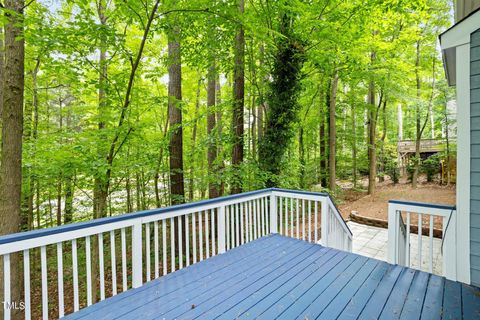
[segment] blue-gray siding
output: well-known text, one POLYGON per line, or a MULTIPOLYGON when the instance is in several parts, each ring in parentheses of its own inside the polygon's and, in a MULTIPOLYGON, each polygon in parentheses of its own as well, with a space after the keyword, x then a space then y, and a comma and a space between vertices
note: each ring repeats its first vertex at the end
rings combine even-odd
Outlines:
POLYGON ((130 290, 69 315, 67 319, 264 319, 327 319, 480 319, 480 289, 448 280, 442 277, 346 252, 328 248, 280 235, 271 235, 256 240, 150 282, 139 288, 130 290))
POLYGON ((471 91, 470 95, 471 107, 470 105, 471 123, 471 177, 470 196, 471 200, 470 227, 471 236, 470 241, 471 277, 472 284, 480 287, 480 28, 477 31, 471 34, 470 51, 470 87, 471 91))

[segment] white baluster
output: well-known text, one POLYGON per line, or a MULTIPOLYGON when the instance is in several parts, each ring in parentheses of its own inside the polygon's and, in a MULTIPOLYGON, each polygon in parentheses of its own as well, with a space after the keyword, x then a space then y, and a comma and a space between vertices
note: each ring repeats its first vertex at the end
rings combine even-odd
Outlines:
POLYGON ((182 269, 183 267, 183 237, 182 230, 183 232, 182 220, 182 216, 178 216, 178 243, 179 265, 179 269, 182 269))
POLYGON ((111 274, 112 280, 112 294, 114 297, 117 293, 117 285, 116 264, 116 258, 115 237, 115 233, 112 229, 112 231, 110 231, 110 242, 111 258, 111 262, 112 276, 111 274))
POLYGON ((58 242, 60 243, 57 243, 57 273, 58 295, 58 304, 59 318, 62 318, 64 315, 64 293, 63 272, 63 257, 62 242, 58 242))
POLYGON ((280 223, 279 234, 284 234, 283 229, 284 225, 283 224, 283 197, 279 197, 279 215, 280 223))
POLYGON ((410 212, 406 212, 407 216, 406 237, 406 259, 406 266, 409 267, 410 267, 410 227, 411 223, 410 212))
POLYGON ((212 251, 212 256, 215 256, 216 246, 216 240, 215 221, 215 209, 211 209, 210 212, 211 216, 210 219, 211 225, 212 251))
POLYGON ((418 265, 420 271, 422 268, 422 215, 423 214, 419 213, 418 218, 418 265))
POLYGON ((158 221, 154 221, 154 262, 155 266, 154 268, 155 278, 158 278, 159 276, 159 246, 158 227, 158 221))
POLYGON ((126 249, 126 233, 125 228, 121 228, 121 243, 122 263, 122 288, 124 292, 128 289, 127 274, 127 261, 126 254, 127 256, 126 249))
POLYGON ((198 213, 199 231, 199 245, 200 261, 203 261, 203 234, 202 217, 202 211, 201 211, 199 212, 198 213))
POLYGON ((430 255, 429 268, 429 272, 432 273, 433 273, 433 234, 433 227, 434 229, 433 220, 433 215, 430 215, 430 224, 429 229, 430 247, 430 255))
POLYGON ((163 220, 162 221, 162 258, 163 264, 162 262, 163 275, 166 275, 168 271, 167 268, 167 225, 167 220, 165 219, 163 220))
POLYGON ((186 233, 185 242, 185 249, 186 261, 186 265, 189 266, 190 264, 190 230, 189 232, 190 227, 189 222, 189 218, 190 214, 186 214, 188 215, 185 215, 185 229, 186 233))
POLYGON ((210 246, 209 235, 210 237, 209 230, 208 215, 209 217, 208 210, 204 212, 205 236, 206 254, 206 258, 207 260, 210 256, 210 246))
POLYGON ((176 267, 175 254, 175 220, 174 218, 170 218, 170 239, 171 263, 171 272, 174 272, 176 267))
MULTIPOLYGON (((24 293, 25 315, 25 319, 27 320, 31 319, 31 304, 30 293, 31 295, 30 288, 30 258, 29 251, 28 249, 23 251, 24 267, 24 293)), ((6 281, 3 283, 7 283, 6 281)), ((4 308, 4 312, 6 311, 4 308)))
POLYGON ((98 234, 98 240, 99 260, 99 267, 100 287, 100 299, 103 300, 105 299, 105 289, 104 268, 104 259, 103 238, 103 233, 99 233, 101 234, 98 234))
POLYGON ((147 282, 151 280, 151 262, 150 257, 151 253, 150 246, 150 223, 146 223, 145 226, 145 239, 146 267, 146 280, 147 282))
POLYGON ((311 233, 311 201, 309 200, 307 200, 308 204, 308 241, 311 242, 312 240, 311 233))
MULTIPOLYGON (((4 274, 4 303, 10 305, 11 303, 11 277, 10 273, 11 267, 10 258, 10 254, 6 254, 3 256, 4 274)), ((11 318, 11 313, 10 308, 4 308, 4 319, 7 319, 6 320, 11 318)))
POLYGON ((88 237, 85 237, 86 245, 86 250, 85 248, 86 254, 86 265, 87 271, 86 269, 87 277, 87 304, 89 307, 92 303, 92 286, 91 265, 91 249, 90 236, 86 236, 88 237))
POLYGON ((197 243, 196 232, 197 228, 196 223, 196 212, 192 213, 192 239, 193 259, 193 263, 196 263, 197 261, 197 243))
POLYGON ((77 247, 77 243, 76 239, 72 239, 72 257, 73 277, 73 286, 74 300, 73 298, 74 306, 74 311, 78 311, 79 309, 79 293, 78 272, 78 268, 77 247))
POLYGON ((314 204, 314 238, 316 244, 318 241, 318 201, 315 201, 314 204))
POLYGON ((296 199, 296 238, 299 239, 300 237, 299 232, 300 224, 299 215, 300 217, 299 206, 299 199, 296 199))

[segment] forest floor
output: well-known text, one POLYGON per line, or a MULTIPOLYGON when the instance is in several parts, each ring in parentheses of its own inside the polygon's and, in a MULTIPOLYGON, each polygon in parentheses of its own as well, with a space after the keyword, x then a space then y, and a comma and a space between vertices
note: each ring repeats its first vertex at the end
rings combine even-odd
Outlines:
POLYGON ((389 179, 384 182, 377 182, 377 188, 374 196, 368 196, 366 190, 355 190, 351 188, 344 188, 343 194, 339 200, 339 208, 343 217, 347 219, 352 211, 356 211, 360 215, 384 220, 388 220, 388 200, 402 200, 424 202, 440 204, 447 204, 451 205, 455 204, 456 198, 455 184, 448 186, 443 186, 436 182, 428 183, 424 177, 420 177, 417 189, 413 189, 406 179, 401 179, 399 183, 394 185, 389 179))

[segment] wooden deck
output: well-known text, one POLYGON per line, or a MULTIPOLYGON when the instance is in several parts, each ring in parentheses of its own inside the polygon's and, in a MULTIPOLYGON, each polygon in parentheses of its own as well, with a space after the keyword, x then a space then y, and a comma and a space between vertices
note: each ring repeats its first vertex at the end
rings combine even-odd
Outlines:
POLYGON ((430 274, 337 250, 278 235, 271 235, 256 240, 148 283, 139 288, 128 291, 93 305, 66 317, 68 319, 211 319, 374 319, 380 318, 391 319, 480 319, 480 290, 430 274))

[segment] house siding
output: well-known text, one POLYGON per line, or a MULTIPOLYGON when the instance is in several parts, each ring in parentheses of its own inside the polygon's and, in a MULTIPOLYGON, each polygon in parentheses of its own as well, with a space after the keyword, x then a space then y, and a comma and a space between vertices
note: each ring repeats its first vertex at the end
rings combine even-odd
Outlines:
POLYGON ((471 119, 470 126, 471 134, 471 150, 470 197, 470 252, 471 282, 473 285, 480 286, 480 29, 471 34, 470 49, 470 115, 471 119))

